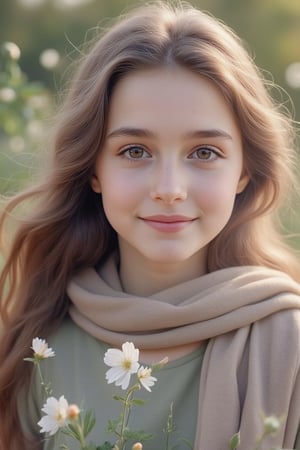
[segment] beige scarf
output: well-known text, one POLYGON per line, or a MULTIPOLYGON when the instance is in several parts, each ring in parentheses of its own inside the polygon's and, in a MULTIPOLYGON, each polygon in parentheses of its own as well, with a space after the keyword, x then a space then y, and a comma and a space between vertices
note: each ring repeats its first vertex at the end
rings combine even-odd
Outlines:
POLYGON ((241 450, 252 450, 255 446, 255 441, 262 431, 261 413, 272 414, 283 418, 283 425, 275 440, 266 442, 264 449, 276 446, 293 449, 300 420, 300 286, 282 272, 260 267, 235 267, 220 270, 162 291, 147 298, 133 296, 123 292, 115 261, 111 258, 98 273, 92 268, 84 270, 71 281, 68 287, 68 294, 72 302, 70 314, 75 323, 91 335, 114 346, 119 346, 126 341, 131 341, 140 349, 167 349, 176 345, 195 343, 204 340, 209 340, 202 366, 200 381, 198 422, 194 450, 227 450, 230 437, 240 429, 241 435, 241 450))

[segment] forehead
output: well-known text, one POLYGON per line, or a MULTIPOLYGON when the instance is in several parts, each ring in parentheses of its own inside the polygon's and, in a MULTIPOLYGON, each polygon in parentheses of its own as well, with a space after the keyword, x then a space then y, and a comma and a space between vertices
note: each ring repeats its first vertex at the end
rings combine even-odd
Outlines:
POLYGON ((129 126, 144 127, 156 129, 163 129, 167 131, 197 129, 201 127, 207 128, 214 127, 222 128, 229 133, 239 136, 239 131, 234 116, 221 91, 212 81, 200 75, 178 66, 140 70, 127 75, 118 82, 112 94, 109 110, 108 123, 108 132, 118 126, 129 126))

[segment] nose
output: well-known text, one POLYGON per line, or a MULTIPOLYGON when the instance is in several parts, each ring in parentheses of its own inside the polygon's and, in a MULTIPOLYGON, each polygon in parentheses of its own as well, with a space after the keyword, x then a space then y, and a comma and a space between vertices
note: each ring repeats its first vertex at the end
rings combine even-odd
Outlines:
POLYGON ((160 201, 170 205, 174 202, 186 200, 187 196, 187 188, 183 171, 179 168, 177 164, 165 164, 158 168, 156 166, 156 172, 153 177, 153 182, 151 191, 150 195, 153 200, 160 201))

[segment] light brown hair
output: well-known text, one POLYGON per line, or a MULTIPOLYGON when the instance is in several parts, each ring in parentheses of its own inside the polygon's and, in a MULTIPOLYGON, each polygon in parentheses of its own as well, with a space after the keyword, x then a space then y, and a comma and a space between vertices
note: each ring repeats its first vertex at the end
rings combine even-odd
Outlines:
POLYGON ((77 71, 69 87, 62 109, 58 116, 52 152, 52 164, 45 179, 38 185, 12 198, 3 209, 0 223, 3 240, 6 219, 11 220, 16 208, 25 201, 30 201, 30 212, 19 220, 0 279, 1 311, 4 332, 1 339, 0 392, 0 438, 3 449, 18 450, 25 447, 25 440, 20 427, 17 411, 17 396, 30 375, 22 360, 28 353, 33 336, 46 337, 58 327, 68 311, 68 299, 65 292, 67 282, 74 273, 84 267, 98 264, 117 247, 116 235, 104 215, 100 196, 91 189, 90 182, 95 162, 105 136, 110 96, 119 79, 132 71, 172 64, 176 64, 208 78, 218 86, 233 112, 242 135, 244 166, 251 180, 245 190, 237 196, 232 216, 225 228, 209 245, 207 270, 212 271, 235 265, 262 265, 281 270, 296 278, 299 273, 299 264, 288 249, 276 228, 273 216, 287 195, 287 187, 293 188, 293 163, 294 157, 292 128, 289 120, 272 101, 261 75, 237 36, 227 27, 208 15, 187 6, 174 8, 163 4, 155 4, 135 11, 117 22, 99 39, 79 62, 77 71))

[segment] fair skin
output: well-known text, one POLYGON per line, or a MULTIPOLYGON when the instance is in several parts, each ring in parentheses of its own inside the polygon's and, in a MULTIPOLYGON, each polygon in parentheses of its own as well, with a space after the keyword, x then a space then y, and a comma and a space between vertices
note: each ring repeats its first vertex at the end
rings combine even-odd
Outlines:
MULTIPOLYGON (((112 95, 109 112, 107 136, 96 163, 91 185, 95 192, 101 193, 106 216, 118 235, 120 254, 120 278, 125 291, 135 295, 147 296, 202 275, 206 272, 207 247, 227 223, 231 215, 236 195, 244 190, 249 180, 243 169, 241 136, 233 115, 221 93, 212 82, 181 67, 166 68, 138 71, 123 78, 117 85, 112 95)), ((172 360, 180 357, 200 346, 200 342, 194 344, 168 348, 168 358, 172 360)), ((165 357, 165 350, 142 350, 141 359, 146 365, 165 357)))
POLYGON ((244 189, 248 181, 243 169, 241 136, 232 114, 221 93, 210 81, 183 68, 176 67, 137 71, 123 78, 117 85, 112 96, 109 111, 107 136, 98 158, 92 182, 93 189, 102 194, 104 208, 107 218, 119 236, 120 258, 120 276, 125 291, 137 295, 149 295, 205 273, 207 246, 225 226, 231 215, 236 194, 244 189))
MULTIPOLYGON (((120 277, 124 291, 136 295, 148 296, 206 273, 207 247, 227 223, 231 215, 236 195, 246 187, 248 178, 243 169, 241 136, 233 116, 221 93, 212 82, 181 67, 174 67, 138 71, 124 77, 116 86, 111 99, 108 121, 107 136, 96 163, 91 185, 95 192, 101 193, 106 216, 118 235, 120 254, 120 277)), ((169 360, 181 357, 202 343, 168 349, 169 360)), ((142 352, 141 357, 145 363, 150 363, 165 356, 165 349, 142 352)))

